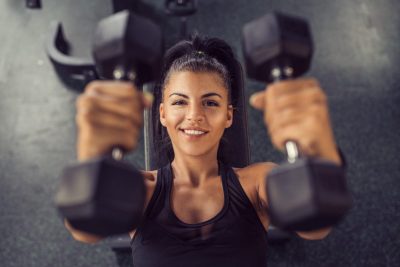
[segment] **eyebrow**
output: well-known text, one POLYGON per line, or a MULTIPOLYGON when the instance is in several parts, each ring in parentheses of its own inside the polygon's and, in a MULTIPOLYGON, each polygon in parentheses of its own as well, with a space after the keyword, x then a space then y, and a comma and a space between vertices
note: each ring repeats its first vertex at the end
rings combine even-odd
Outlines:
MULTIPOLYGON (((209 93, 202 95, 202 98, 204 98, 212 96, 217 96, 221 98, 222 100, 222 96, 216 93, 209 93)), ((173 93, 168 96, 170 97, 174 95, 180 96, 188 99, 189 97, 187 95, 180 93, 173 93)))

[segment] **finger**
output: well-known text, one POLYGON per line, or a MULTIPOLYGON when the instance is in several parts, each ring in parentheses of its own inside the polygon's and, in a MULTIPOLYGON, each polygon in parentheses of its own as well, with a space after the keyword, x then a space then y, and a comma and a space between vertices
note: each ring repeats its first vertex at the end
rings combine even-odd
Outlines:
POLYGON ((249 100, 250 105, 256 109, 260 110, 264 110, 265 108, 265 98, 266 94, 265 91, 259 91, 261 92, 257 92, 253 94, 252 94, 249 100))
POLYGON ((135 127, 128 129, 123 130, 114 128, 97 126, 93 126, 88 127, 83 131, 81 131, 79 142, 86 145, 91 143, 90 147, 91 151, 89 152, 93 155, 103 155, 110 152, 115 147, 119 147, 126 151, 131 151, 136 147, 139 136, 141 132, 139 128, 135 127), (96 138, 92 138, 95 136, 101 136, 101 138, 96 138))
POLYGON ((139 91, 137 89, 132 83, 123 81, 93 81, 86 86, 85 91, 86 94, 90 94, 103 95, 112 98, 117 98, 122 100, 126 98, 135 97, 139 91))
POLYGON ((314 87, 312 88, 308 88, 307 90, 298 92, 294 92, 289 95, 281 95, 280 97, 276 97, 273 101, 274 103, 273 107, 275 111, 279 112, 288 108, 296 108, 303 109, 308 106, 313 105, 325 105, 327 101, 325 94, 318 88, 314 87))
POLYGON ((137 113, 142 113, 143 108, 140 102, 142 101, 135 98, 131 99, 131 103, 128 102, 124 103, 119 102, 109 98, 100 97, 91 95, 82 95, 78 97, 76 104, 78 113, 94 113, 98 110, 101 110, 105 112, 111 112, 123 116, 129 117, 137 113))
POLYGON ((145 108, 149 108, 151 107, 154 100, 154 95, 149 92, 143 92, 142 97, 143 95, 143 100, 144 106, 145 108))
MULTIPOLYGON (((140 132, 138 128, 131 128, 133 129, 122 131, 120 131, 112 129, 111 130, 105 129, 105 131, 109 131, 110 133, 109 138, 110 146, 111 148, 107 151, 111 151, 111 149, 115 147, 119 147, 123 149, 123 150, 127 152, 131 151, 136 148, 141 130, 140 132)), ((107 138, 103 140, 107 141, 107 138)))
POLYGON ((142 116, 138 116, 138 114, 134 114, 134 116, 128 117, 122 116, 110 112, 98 111, 94 114, 84 113, 77 113, 76 117, 76 121, 78 125, 82 127, 87 124, 94 125, 102 127, 106 127, 119 129, 123 130, 131 127, 142 128, 143 120, 142 116))
POLYGON ((286 109, 279 113, 279 115, 272 118, 268 121, 268 125, 271 135, 277 134, 276 132, 292 125, 299 124, 302 122, 306 123, 311 117, 315 118, 315 125, 311 125, 311 129, 317 129, 316 125, 321 125, 326 124, 325 120, 326 109, 319 105, 311 105, 306 107, 300 108, 290 108, 286 109))
POLYGON ((292 124, 295 124, 301 121, 304 117, 304 111, 300 111, 296 108, 291 108, 293 109, 287 109, 279 114, 279 117, 275 116, 276 117, 269 117, 267 123, 270 134, 271 135, 275 135, 277 131, 278 131, 292 124))
POLYGON ((269 107, 269 111, 265 113, 265 122, 270 125, 272 121, 276 119, 282 120, 286 117, 282 117, 287 111, 285 110, 289 110, 289 115, 290 113, 294 114, 298 113, 299 114, 303 113, 309 109, 313 109, 315 105, 315 107, 321 109, 327 109, 327 100, 326 95, 322 92, 320 88, 314 88, 309 89, 305 91, 293 93, 289 95, 280 96, 280 97, 273 99, 271 95, 268 99, 267 107, 269 107))
POLYGON ((285 95, 298 92, 303 90, 307 90, 307 88, 312 87, 320 87, 320 86, 317 80, 313 78, 297 78, 299 79, 291 80, 285 80, 277 82, 270 84, 267 88, 267 90, 271 92, 274 97, 278 97, 281 95, 285 95))
POLYGON ((314 125, 319 120, 314 116, 295 122, 289 124, 288 126, 280 128, 271 134, 271 140, 275 147, 282 151, 283 151, 285 147, 285 143, 288 141, 293 141, 297 143, 301 152, 306 155, 313 156, 317 154, 316 145, 316 140, 318 140, 318 136, 320 133, 311 130, 310 125, 314 125))

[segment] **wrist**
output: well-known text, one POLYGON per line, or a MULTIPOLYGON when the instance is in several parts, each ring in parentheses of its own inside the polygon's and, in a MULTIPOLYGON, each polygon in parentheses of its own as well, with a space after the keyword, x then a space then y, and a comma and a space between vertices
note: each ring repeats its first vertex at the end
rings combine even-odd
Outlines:
POLYGON ((338 148, 336 144, 332 143, 334 144, 328 146, 322 147, 324 148, 318 151, 320 152, 316 154, 320 158, 328 160, 337 164, 341 166, 342 164, 343 166, 343 160, 338 148))
POLYGON ((347 162, 345 157, 341 149, 337 146, 334 147, 336 148, 333 148, 328 151, 327 151, 324 153, 319 154, 319 157, 328 160, 337 164, 343 168, 347 169, 347 162))

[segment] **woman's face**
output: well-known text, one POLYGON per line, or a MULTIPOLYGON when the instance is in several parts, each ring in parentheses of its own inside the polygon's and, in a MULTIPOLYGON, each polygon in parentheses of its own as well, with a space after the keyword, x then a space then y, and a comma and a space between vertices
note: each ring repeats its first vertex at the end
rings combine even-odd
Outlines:
POLYGON ((233 115, 232 106, 228 102, 228 93, 221 78, 218 74, 211 72, 200 72, 180 71, 171 73, 163 94, 163 100, 159 107, 161 124, 166 127, 174 149, 175 154, 180 153, 193 156, 200 156, 209 153, 217 153, 219 142, 224 132, 225 128, 229 128, 232 124, 232 119, 233 115))

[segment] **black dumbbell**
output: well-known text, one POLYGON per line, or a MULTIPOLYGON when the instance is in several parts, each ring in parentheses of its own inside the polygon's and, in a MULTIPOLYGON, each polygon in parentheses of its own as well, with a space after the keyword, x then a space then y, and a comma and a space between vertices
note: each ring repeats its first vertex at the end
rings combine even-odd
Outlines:
POLYGON ((181 22, 180 27, 180 38, 183 39, 187 37, 187 18, 197 12, 197 0, 165 0, 165 13, 172 16, 179 17, 181 22))
MULTIPOLYGON (((56 196, 56 205, 61 213, 75 229, 102 236, 106 236, 126 233, 137 227, 141 220, 143 212, 146 193, 143 177, 139 171, 131 165, 122 160, 123 151, 116 146, 109 155, 65 168, 63 173, 59 190, 56 196)), ((115 79, 132 81, 139 86, 157 78, 162 58, 162 33, 158 26, 147 19, 130 13, 126 11, 122 11, 100 21, 95 34, 93 49, 93 54, 99 76, 104 79, 115 79)))
POLYGON ((195 14, 197 11, 197 0, 165 0, 165 12, 170 15, 180 17, 186 17, 195 14))
MULTIPOLYGON (((289 161, 272 170, 267 177, 267 186, 269 209, 272 224, 287 230, 312 230, 330 226, 340 221, 351 207, 351 197, 347 188, 344 169, 336 164, 321 159, 302 156, 295 142, 289 140, 285 145, 285 151, 289 161)), ((308 23, 303 19, 276 12, 261 17, 246 24, 243 28, 242 44, 246 67, 248 77, 263 82, 274 82, 284 79, 294 78, 303 74, 309 69, 313 51, 312 37, 308 23)))

